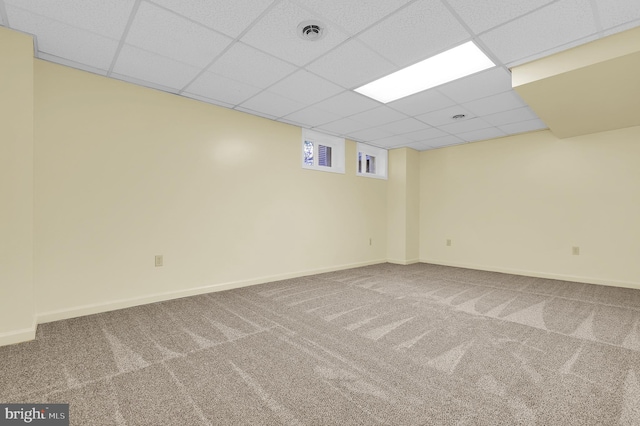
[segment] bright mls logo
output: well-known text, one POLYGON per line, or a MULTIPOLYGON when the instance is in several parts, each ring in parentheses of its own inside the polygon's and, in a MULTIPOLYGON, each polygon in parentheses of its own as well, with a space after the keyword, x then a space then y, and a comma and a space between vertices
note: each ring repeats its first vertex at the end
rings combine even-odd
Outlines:
POLYGON ((69 404, 0 404, 0 426, 11 425, 21 425, 56 426, 69 426, 69 404))

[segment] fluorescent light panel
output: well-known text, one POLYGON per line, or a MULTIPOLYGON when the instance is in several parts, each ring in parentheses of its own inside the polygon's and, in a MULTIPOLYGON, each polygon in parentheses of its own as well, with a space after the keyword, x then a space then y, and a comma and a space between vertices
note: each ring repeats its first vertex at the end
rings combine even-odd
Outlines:
POLYGON ((470 40, 469 42, 429 58, 358 88, 355 91, 381 102, 387 103, 481 71, 490 68, 496 65, 470 40))

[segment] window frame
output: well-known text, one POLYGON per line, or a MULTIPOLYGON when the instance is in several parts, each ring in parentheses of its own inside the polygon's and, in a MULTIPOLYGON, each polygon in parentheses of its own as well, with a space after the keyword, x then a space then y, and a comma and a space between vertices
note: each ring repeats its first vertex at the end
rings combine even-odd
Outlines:
POLYGON ((358 142, 357 144, 356 157, 356 176, 388 180, 388 150, 383 148, 379 148, 358 142), (360 171, 360 162, 361 154, 363 157, 370 156, 375 157, 375 172, 373 173, 360 171))
POLYGON ((315 131, 307 129, 302 129, 301 150, 301 164, 304 169, 343 174, 345 173, 345 139, 328 135, 315 131), (331 166, 323 166, 319 165, 319 144, 331 148, 331 166), (313 165, 305 164, 305 142, 309 142, 313 143, 313 165))

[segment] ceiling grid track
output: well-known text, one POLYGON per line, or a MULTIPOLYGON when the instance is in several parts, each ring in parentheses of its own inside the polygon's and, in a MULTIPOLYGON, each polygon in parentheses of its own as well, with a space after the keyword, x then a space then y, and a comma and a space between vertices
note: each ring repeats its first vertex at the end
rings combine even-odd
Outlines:
POLYGON ((132 25, 139 8, 142 0, 136 0, 129 17, 128 21, 121 37, 117 48, 110 66, 107 72, 107 76, 110 77, 116 64, 119 57, 121 51, 126 41, 127 36, 132 25))
POLYGON ((640 27, 640 3, 636 0, 519 0, 483 2, 460 0, 372 0, 366 3, 337 0, 110 0, 100 1, 0 0, 0 19, 3 26, 33 36, 36 58, 219 106, 385 148, 405 147, 426 150, 546 129, 551 123, 512 87, 513 72, 524 65, 640 27), (496 65, 449 82, 436 81, 434 87, 388 102, 393 96, 377 101, 356 91, 366 84, 471 42, 496 65), (300 24, 315 21, 323 35, 313 42, 299 37, 300 24))
POLYGON ((265 10, 230 43, 226 48, 211 61, 208 65, 203 68, 201 72, 196 75, 192 80, 181 89, 178 93, 182 94, 185 90, 188 87, 201 76, 221 57, 236 43, 240 41, 245 34, 258 22, 278 4, 282 0, 274 0, 265 10))
POLYGON ((3 1, 4 0, 0 0, 0 19, 1 17, 3 23, 7 26, 10 26, 10 24, 5 5, 3 1))

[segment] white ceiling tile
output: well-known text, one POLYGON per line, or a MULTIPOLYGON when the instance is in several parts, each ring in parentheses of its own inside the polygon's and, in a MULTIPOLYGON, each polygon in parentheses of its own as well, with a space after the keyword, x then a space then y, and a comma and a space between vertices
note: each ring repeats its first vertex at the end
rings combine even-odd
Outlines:
POLYGON ((539 119, 534 119, 536 120, 531 120, 499 126, 501 130, 508 134, 514 134, 532 131, 544 129, 547 129, 547 127, 543 121, 539 119))
POLYGON ((555 0, 487 0, 479 1, 457 0, 447 0, 464 21, 475 33, 479 33, 523 15, 538 8, 550 3, 555 0))
POLYGON ((450 124, 443 125, 438 127, 439 129, 448 133, 454 134, 458 134, 486 128, 491 127, 491 125, 479 118, 473 118, 469 119, 464 119, 456 121, 450 124))
POLYGON ((266 118, 271 120, 275 120, 277 118, 276 117, 269 114, 263 113, 265 112, 256 111, 238 106, 237 106, 233 108, 235 110, 247 113, 252 115, 261 117, 266 118))
POLYGON ((312 0, 297 0, 299 4, 328 19, 339 25, 352 36, 378 21, 410 1, 411 0, 395 0, 375 1, 359 2, 339 0, 326 0, 322 1, 312 0))
POLYGON ((183 0, 152 0, 153 2, 176 12, 195 21, 235 38, 261 14, 269 7, 273 0, 191 0, 187 1, 183 0))
POLYGON ((51 55, 47 53, 39 51, 36 56, 37 58, 69 67, 99 75, 107 76, 109 70, 105 69, 101 69, 67 59, 57 56, 51 55))
POLYGON ((518 65, 526 63, 545 57, 549 56, 556 53, 561 52, 586 43, 596 40, 600 38, 598 33, 593 35, 578 39, 568 43, 546 50, 542 52, 519 59, 519 60, 510 62, 505 64, 508 68, 512 68, 518 65))
POLYGON ((385 130, 397 135, 429 129, 430 126, 420 121, 413 118, 407 118, 397 121, 393 122, 377 127, 377 128, 385 130))
POLYGON ((534 112, 528 107, 519 108, 505 111, 480 117, 484 120, 494 126, 499 126, 512 123, 523 121, 530 120, 538 118, 534 112))
POLYGON ((313 130, 324 134, 327 135, 328 135, 336 136, 345 138, 344 137, 343 135, 337 132, 332 131, 324 129, 321 129, 318 127, 314 128, 313 129, 313 130))
POLYGON ((394 136, 394 134, 388 131, 378 128, 368 128, 363 130, 352 132, 349 135, 354 138, 359 140, 366 141, 372 141, 392 136, 394 136))
POLYGON ((124 45, 116 62, 113 72, 119 74, 132 77, 141 80, 176 89, 181 89, 186 85, 199 73, 199 69, 132 46, 124 45))
POLYGON ((397 135, 386 137, 387 138, 378 139, 372 142, 375 146, 386 148, 390 148, 394 147, 403 146, 415 142, 403 136, 397 135))
POLYGON ((355 88, 395 71, 397 67, 364 45, 356 39, 352 39, 333 50, 326 55, 318 59, 306 68, 346 88, 355 88))
POLYGON ((578 39, 594 34, 597 30, 592 9, 584 0, 560 0, 530 14, 515 20, 503 26, 496 28, 481 36, 481 39, 502 62, 507 63, 537 54, 566 44, 578 39))
POLYGON ((116 73, 113 72, 108 74, 108 77, 130 83, 134 85, 155 89, 161 91, 168 92, 174 94, 179 94, 179 89, 174 88, 166 86, 156 83, 144 80, 130 76, 116 73))
POLYGON ((437 148, 447 146, 456 145, 461 144, 466 142, 458 137, 451 135, 447 135, 449 136, 445 136, 438 138, 432 139, 425 142, 424 143, 432 148, 437 148))
POLYGON ((425 143, 410 143, 412 144, 408 144, 407 147, 414 149, 418 151, 423 151, 427 150, 432 149, 430 146, 425 143))
POLYGON ((304 65, 324 54, 348 38, 348 35, 336 28, 328 27, 325 36, 317 41, 304 40, 297 35, 297 27, 301 22, 317 18, 288 0, 284 0, 274 7, 251 28, 241 40, 246 43, 286 61, 299 65, 304 65))
POLYGON ((488 70, 472 75, 438 87, 438 90, 449 98, 458 103, 462 103, 512 90, 512 82, 511 73, 502 67, 495 67, 488 70))
POLYGON ((237 105, 260 92, 261 89, 221 76, 209 72, 205 72, 200 76, 183 91, 202 96, 207 98, 216 100, 228 104, 237 105))
POLYGON ((247 45, 237 42, 218 59, 208 70, 214 73, 257 87, 265 88, 295 71, 297 68, 287 63, 247 45))
POLYGON ((241 107, 273 116, 278 117, 282 117, 292 113, 305 107, 305 103, 298 102, 279 95, 277 94, 265 91, 260 93, 254 97, 242 103, 241 107))
POLYGON ((383 147, 409 146, 422 150, 548 128, 511 88, 511 75, 502 65, 385 105, 349 90, 388 73, 472 38, 465 28, 483 32, 479 37, 492 56, 512 67, 640 24, 640 0, 489 0, 474 3, 463 0, 367 0, 359 2, 298 0, 1 0, 12 28, 36 35, 40 58, 104 75, 112 63, 128 21, 133 23, 110 76, 136 84, 183 95, 197 100, 284 122, 348 137, 383 147), (305 41, 296 36, 299 22, 315 18, 327 24, 327 36, 318 42, 305 41), (452 115, 467 114, 466 120, 454 121, 452 115), (451 11, 466 21, 463 27, 451 11), (206 73, 199 74, 215 59, 206 73), (233 42, 234 37, 242 37, 242 42, 233 42))
MULTIPOLYGON (((115 39, 120 39, 124 31, 136 0, 58 0, 54 1, 48 0, 5 0, 6 6, 14 6, 91 32, 115 39)), ((14 24, 10 19, 10 24, 14 24)))
POLYGON ((386 106, 380 106, 380 107, 356 114, 350 117, 352 119, 369 125, 370 126, 378 126, 403 119, 407 118, 407 116, 392 109, 386 106))
POLYGON ((595 0, 596 5, 603 28, 607 29, 631 22, 640 19, 640 1, 636 0, 595 0))
POLYGON ((432 126, 439 126, 447 124, 454 123, 455 121, 452 117, 459 114, 464 114, 467 119, 475 117, 473 113, 459 105, 455 105, 441 110, 435 111, 420 115, 416 116, 416 118, 432 126))
POLYGON ((318 129, 325 130, 333 133, 342 135, 347 134, 361 130, 367 127, 367 125, 349 118, 343 118, 330 123, 318 126, 318 129))
POLYGON ((269 91, 299 102, 301 103, 312 104, 342 92, 344 89, 305 70, 300 70, 289 76, 268 88, 269 91))
POLYGON ((385 146, 379 145, 378 145, 373 141, 358 141, 357 139, 353 139, 350 137, 345 138, 348 139, 354 140, 358 142, 364 143, 373 147, 380 148, 388 150, 391 148, 385 146))
POLYGON ((358 36, 361 40, 397 65, 403 67, 414 63, 452 47, 469 38, 471 36, 442 3, 441 0, 418 0, 358 36))
POLYGON ((6 6, 7 12, 12 28, 28 33, 37 35, 38 49, 42 52, 105 71, 109 69, 117 49, 118 42, 103 36, 93 33, 11 6, 6 6))
POLYGON ((126 40, 127 44, 141 48, 184 63, 199 67, 205 67, 231 43, 232 39, 214 32, 177 15, 149 3, 143 2, 140 6, 129 31, 126 40))
POLYGON ((291 120, 309 127, 314 127, 334 121, 341 118, 341 116, 315 107, 309 107, 285 116, 284 119, 291 120))
POLYGON ((186 92, 182 92, 181 95, 192 99, 211 104, 231 109, 234 105, 223 102, 213 99, 208 98, 204 96, 202 96, 195 94, 186 92))
POLYGON ((426 113, 443 109, 455 105, 454 101, 444 95, 436 89, 431 89, 398 100, 387 104, 390 107, 411 116, 415 116, 426 113))
POLYGON ((416 132, 409 133, 402 135, 414 141, 427 141, 427 140, 445 136, 447 136, 447 134, 441 130, 432 127, 427 129, 416 132))
POLYGON ((615 27, 613 27, 604 31, 604 36, 612 35, 617 33, 631 29, 640 26, 640 20, 636 20, 628 23, 619 25, 615 27))
POLYGON ((463 133, 457 134, 456 136, 468 142, 492 139, 501 137, 506 136, 506 133, 499 129, 495 127, 491 127, 489 128, 481 129, 463 133))
POLYGON ((372 109, 380 106, 380 103, 357 93, 350 91, 344 91, 344 92, 315 104, 315 106, 324 110, 338 114, 346 117, 354 114, 372 109))
POLYGON ((292 125, 298 127, 304 128, 308 128, 311 127, 303 123, 291 120, 284 118, 277 118, 276 121, 283 123, 292 125))
POLYGON ((466 109, 478 115, 487 115, 512 109, 520 108, 526 105, 515 91, 510 91, 480 99, 463 104, 462 106, 466 109))

